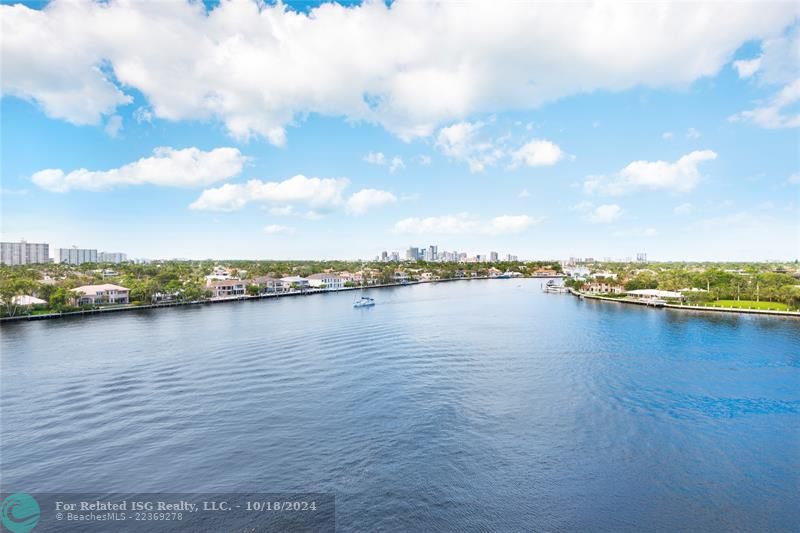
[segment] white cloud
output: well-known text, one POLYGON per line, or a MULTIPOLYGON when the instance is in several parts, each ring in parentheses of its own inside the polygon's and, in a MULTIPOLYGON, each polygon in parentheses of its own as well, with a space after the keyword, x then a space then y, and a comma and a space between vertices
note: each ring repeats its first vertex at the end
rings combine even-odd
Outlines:
POLYGON ((537 139, 528 142, 520 148, 512 153, 512 166, 517 166, 521 163, 531 167, 548 166, 554 165, 564 158, 564 154, 560 147, 550 141, 541 139, 537 139))
POLYGON ((530 194, 528 190, 527 189, 523 189, 518 193, 518 197, 521 198, 526 198, 530 197, 530 194))
POLYGON ((717 154, 710 150, 692 151, 674 162, 658 161, 634 161, 610 178, 603 176, 590 176, 583 182, 584 191, 590 194, 596 192, 614 195, 625 194, 638 189, 665 190, 677 192, 687 192, 693 189, 702 177, 697 166, 702 162, 716 159, 717 154))
POLYGON ((326 178, 308 177, 301 175, 296 175, 281 182, 266 182, 255 179, 242 184, 225 184, 219 187, 204 190, 200 196, 189 208, 196 210, 231 211, 240 209, 250 202, 274 203, 303 202, 313 207, 318 207, 326 208, 338 205, 342 202, 342 193, 349 184, 349 180, 345 178, 326 178))
POLYGON ((48 169, 36 172, 30 179, 41 188, 55 192, 66 192, 72 189, 94 191, 107 190, 116 186, 140 185, 147 184, 162 186, 183 187, 204 186, 236 176, 240 173, 247 159, 237 148, 217 148, 207 152, 197 148, 175 149, 168 147, 161 147, 154 150, 153 155, 114 169, 99 171, 80 169, 66 173, 61 169, 48 169))
POLYGON ((363 189, 351 195, 346 204, 346 211, 352 214, 359 215, 365 214, 371 208, 393 203, 397 203, 397 197, 393 194, 387 191, 372 189, 363 189))
POLYGON ((622 208, 616 204, 604 204, 595 208, 587 214, 586 219, 591 222, 596 223, 609 223, 614 221, 620 217, 622 213, 622 208))
POLYGON ((686 136, 687 138, 692 139, 696 139, 701 137, 701 133, 699 131, 692 127, 690 127, 687 131, 686 136))
POLYGON ((420 218, 414 217, 404 219, 397 222, 394 226, 394 233, 421 235, 428 234, 473 234, 494 235, 513 234, 520 233, 532 226, 541 222, 544 217, 535 217, 528 215, 503 215, 488 219, 484 219, 464 213, 458 214, 420 218))
POLYGON ((104 131, 107 135, 112 138, 116 138, 118 134, 123 128, 123 118, 119 115, 113 115, 108 118, 104 131))
POLYGON ((236 139, 259 136, 278 146, 286 142, 286 126, 299 116, 314 113, 379 123, 405 140, 432 134, 439 126, 472 114, 509 109, 530 109, 566 96, 599 90, 620 91, 639 86, 674 87, 716 74, 744 42, 777 35, 794 20, 796 8, 791 2, 770 4, 769 9, 758 3, 557 3, 533 7, 526 3, 511 3, 500 9, 490 3, 367 2, 353 7, 328 2, 302 13, 283 4, 251 1, 223 2, 208 11, 202 2, 101 2, 55 0, 38 11, 21 4, 1 6, 3 67, 2 92, 37 102, 49 116, 81 124, 96 123, 133 99, 125 91, 139 91, 155 117, 171 120, 219 119, 236 139))
POLYGON ((673 208, 673 213, 677 215, 685 215, 689 214, 694 210, 694 206, 690 203, 683 203, 673 208))
POLYGON ((420 166, 428 166, 432 163, 432 159, 430 156, 426 155, 420 155, 417 157, 417 161, 420 166))
POLYGON ((752 122, 761 127, 769 129, 795 128, 800 127, 800 112, 787 111, 787 108, 794 106, 800 99, 800 77, 793 82, 785 86, 767 102, 762 105, 751 110, 743 111, 728 118, 732 122, 752 122))
POLYGON ((571 211, 576 211, 584 214, 583 219, 593 223, 609 223, 619 218, 623 212, 622 208, 616 204, 606 204, 595 207, 593 203, 588 201, 582 201, 570 208, 571 211))
POLYGON ((748 60, 738 60, 733 62, 733 66, 736 70, 740 78, 744 79, 752 77, 761 67, 761 58, 760 57, 748 60))
POLYGON ((760 56, 749 60, 736 61, 734 65, 742 78, 753 78, 759 85, 779 85, 783 87, 765 101, 758 102, 757 107, 734 114, 728 119, 732 122, 751 122, 763 128, 775 129, 800 127, 800 113, 797 109, 797 104, 800 100, 800 76, 798 68, 800 64, 800 26, 795 25, 791 30, 775 37, 764 40, 761 45, 762 52, 760 56))
POLYGON ((793 173, 787 180, 789 184, 800 184, 800 173, 793 173))
POLYGON ((296 228, 276 224, 266 226, 263 230, 265 234, 279 234, 294 233, 295 229, 296 228))
POLYGON ((554 165, 563 158, 565 154, 556 144, 544 139, 533 139, 515 150, 510 150, 507 145, 512 136, 508 134, 494 139, 480 133, 487 123, 480 122, 459 122, 443 128, 438 132, 435 146, 446 155, 456 160, 466 162, 471 172, 483 172, 487 167, 497 165, 500 161, 510 159, 509 169, 517 168, 522 164, 533 167, 554 165))
POLYGON ((141 124, 144 123, 151 123, 153 118, 152 112, 148 109, 144 107, 139 107, 134 111, 133 116, 137 123, 141 124))
POLYGON ((485 126, 484 122, 459 122, 440 129, 438 133, 435 146, 448 156, 456 160, 462 161, 467 163, 471 172, 481 172, 488 166, 492 166, 501 158, 505 156, 504 150, 497 147, 491 138, 479 138, 479 132, 485 126))
POLYGON ((385 155, 381 152, 370 152, 362 159, 366 162, 377 165, 385 165, 387 161, 385 155))
POLYGON ((662 139, 666 140, 670 140, 674 138, 674 136, 673 132, 667 131, 662 134, 662 139))
POLYGON ((392 158, 389 164, 389 173, 393 173, 406 167, 403 161, 398 155, 392 158))

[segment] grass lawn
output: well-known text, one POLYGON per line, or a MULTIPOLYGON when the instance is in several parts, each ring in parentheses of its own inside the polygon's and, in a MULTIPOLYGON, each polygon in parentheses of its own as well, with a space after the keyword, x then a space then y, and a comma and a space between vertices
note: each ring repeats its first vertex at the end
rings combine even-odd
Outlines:
POLYGON ((788 307, 786 304, 777 302, 770 302, 760 301, 762 302, 742 300, 740 301, 734 300, 718 300, 704 305, 715 307, 741 308, 746 309, 774 310, 783 311, 787 311, 788 307))

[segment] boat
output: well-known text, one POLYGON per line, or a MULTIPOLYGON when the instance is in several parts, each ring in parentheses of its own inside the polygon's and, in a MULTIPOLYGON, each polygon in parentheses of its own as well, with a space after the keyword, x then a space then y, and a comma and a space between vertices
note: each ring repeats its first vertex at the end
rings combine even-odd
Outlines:
POLYGON ((360 298, 353 303, 353 307, 356 308, 371 307, 375 305, 375 300, 372 298, 364 295, 364 267, 362 263, 361 278, 361 285, 360 298))
POLYGON ((557 284, 556 285, 556 281, 551 279, 544 285, 543 290, 545 293, 549 293, 562 294, 568 292, 568 288, 563 285, 557 284))
POLYGON ((662 299, 650 299, 646 301, 646 305, 656 307, 664 307, 667 303, 668 302, 662 299))
POLYGON ((352 304, 354 308, 367 307, 375 306, 375 302, 373 298, 363 296, 352 304))

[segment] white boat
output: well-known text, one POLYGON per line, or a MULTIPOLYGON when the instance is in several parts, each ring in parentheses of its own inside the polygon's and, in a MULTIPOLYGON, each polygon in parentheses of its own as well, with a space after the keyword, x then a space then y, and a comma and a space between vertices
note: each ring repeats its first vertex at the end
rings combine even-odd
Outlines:
POLYGON ((363 296, 352 304, 354 308, 365 307, 370 307, 375 305, 375 302, 373 298, 363 296))
POLYGON ((375 305, 375 300, 372 298, 364 295, 364 267, 362 263, 361 280, 361 292, 360 298, 353 303, 353 307, 356 308, 371 307, 375 305))

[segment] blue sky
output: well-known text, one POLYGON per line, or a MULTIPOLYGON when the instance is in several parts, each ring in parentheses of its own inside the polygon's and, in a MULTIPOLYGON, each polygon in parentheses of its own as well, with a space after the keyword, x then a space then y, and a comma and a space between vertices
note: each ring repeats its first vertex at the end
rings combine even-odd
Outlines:
POLYGON ((372 4, 299 10, 248 2, 144 8, 114 3, 55 3, 46 6, 3 5, 2 191, 2 238, 95 248, 149 258, 356 258, 427 243, 472 254, 496 251, 533 259, 579 256, 626 258, 643 251, 660 260, 795 259, 800 249, 800 89, 797 6, 777 4, 767 13, 753 4, 701 8, 689 5, 621 7, 543 4, 514 14, 458 4, 372 4), (43 35, 65 45, 60 53, 36 45, 43 35), (629 37, 610 37, 600 30, 613 26, 629 37), (548 17, 565 28, 551 32, 548 17))

